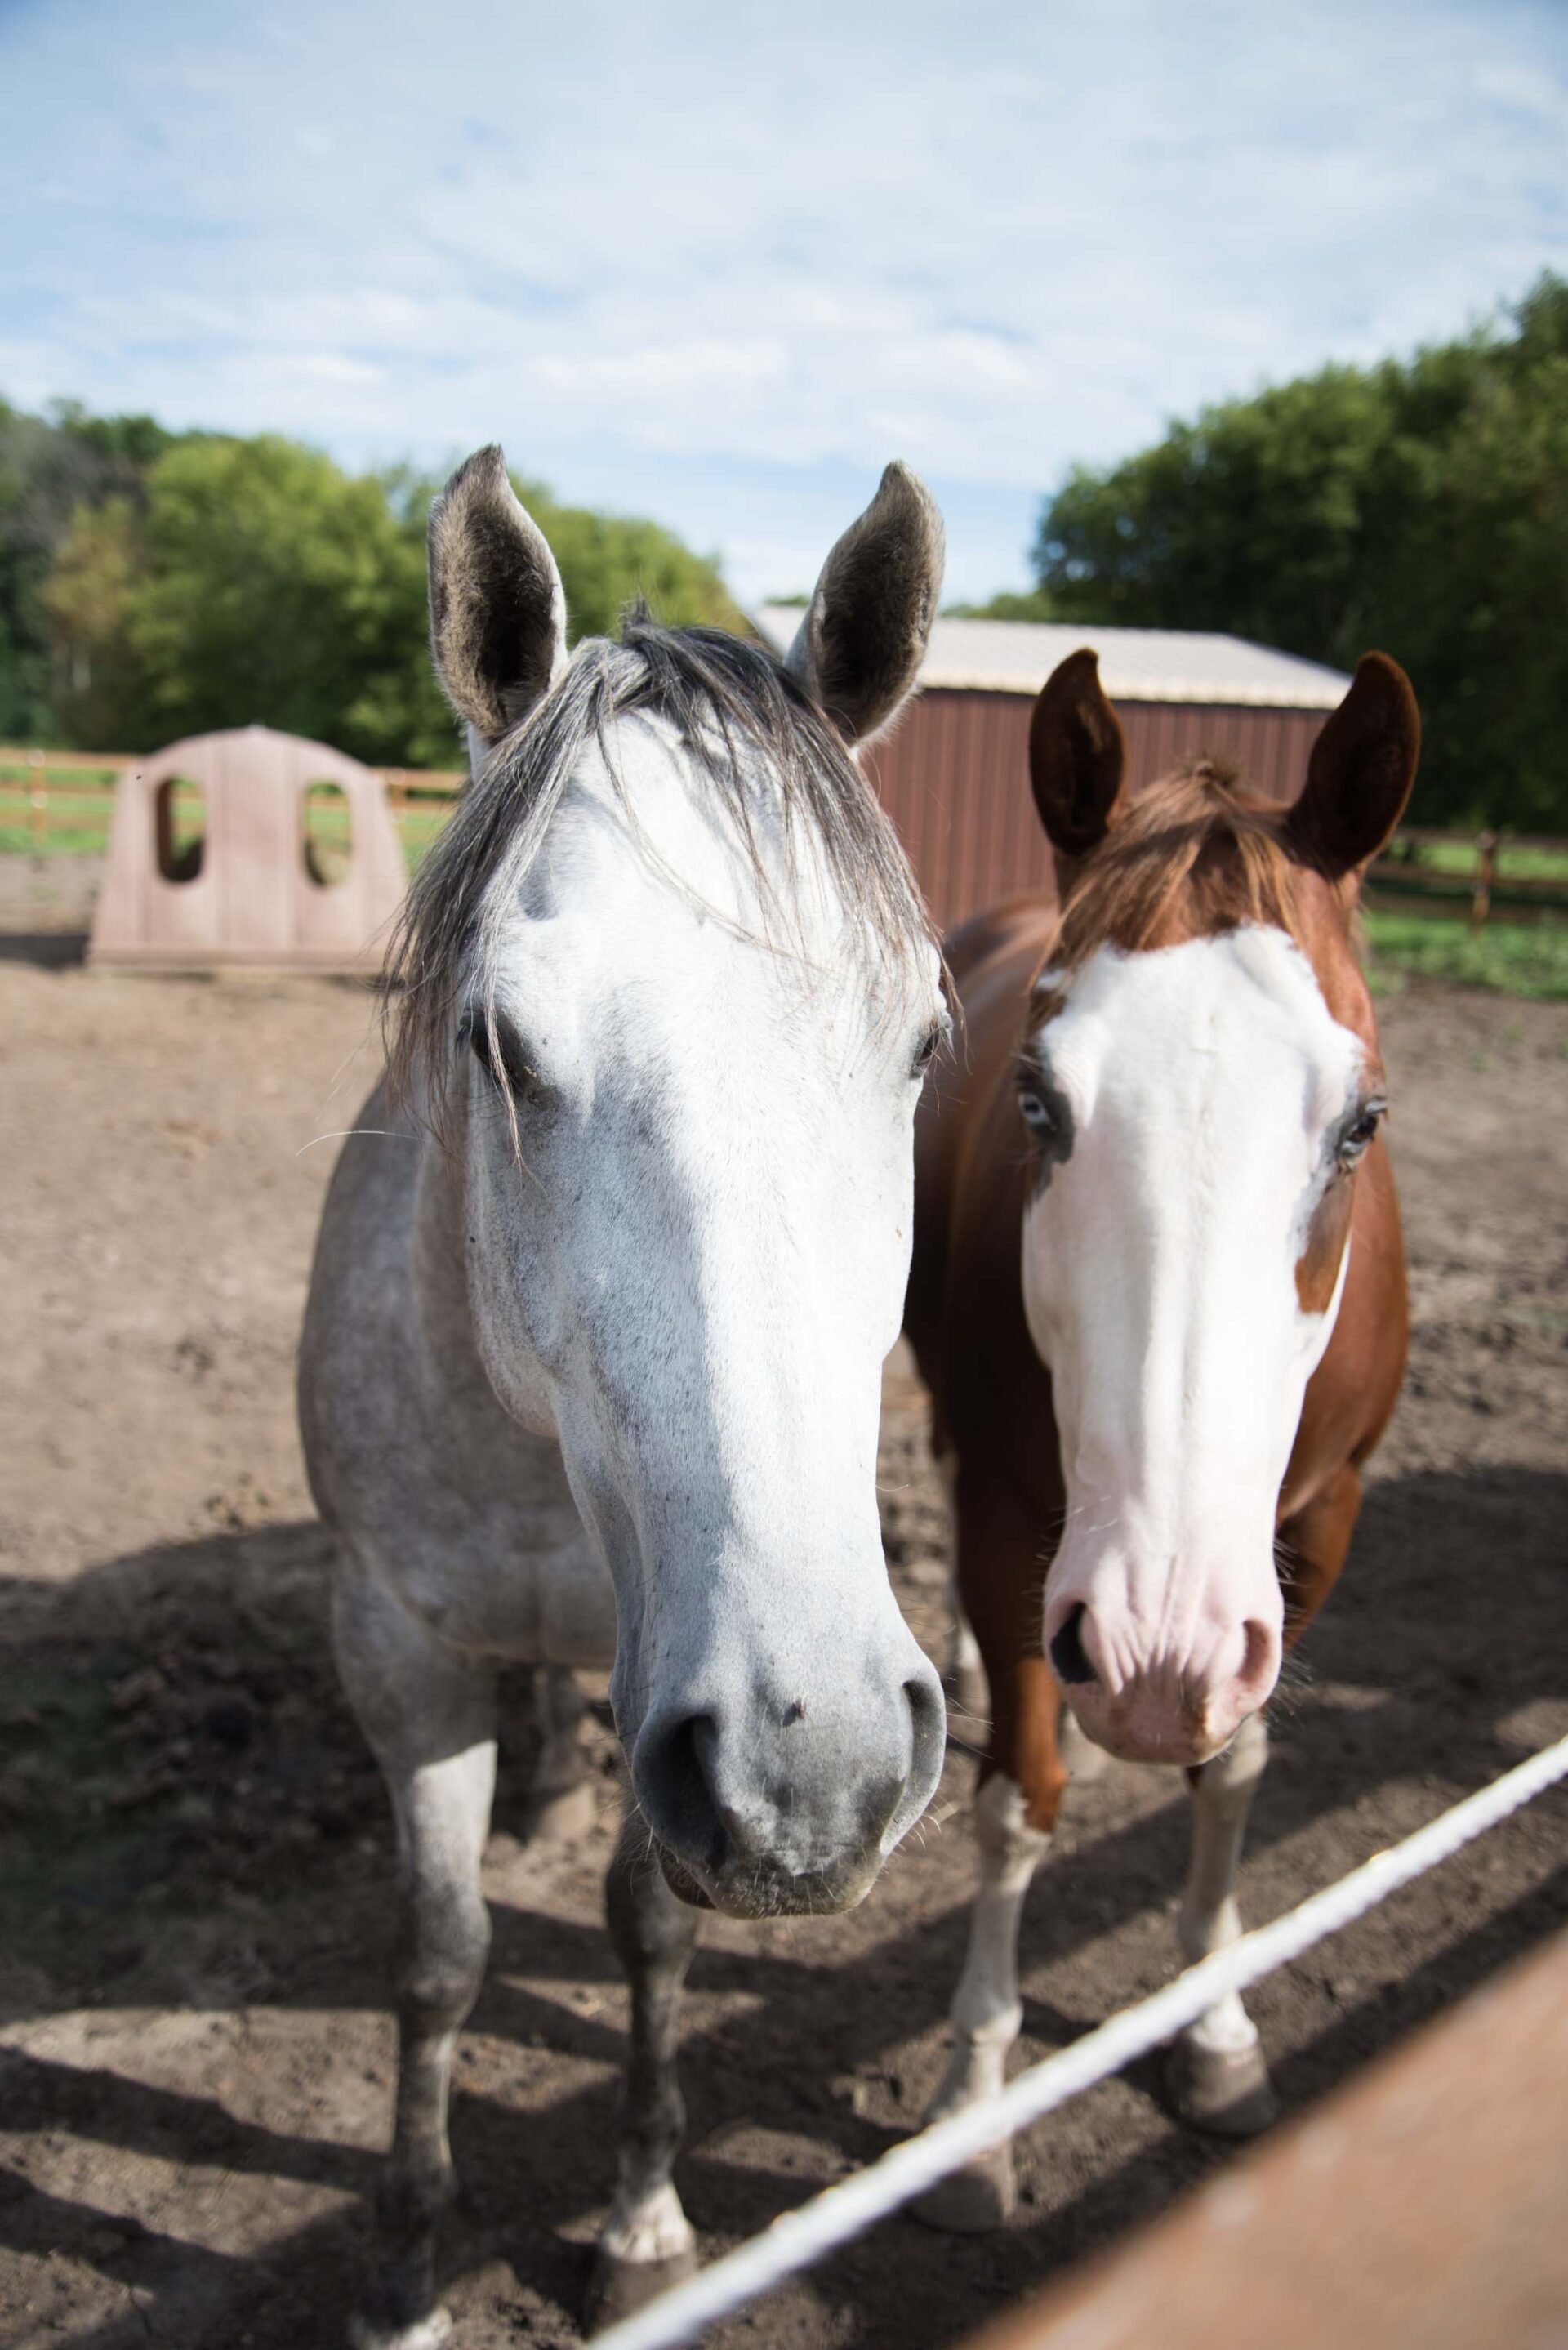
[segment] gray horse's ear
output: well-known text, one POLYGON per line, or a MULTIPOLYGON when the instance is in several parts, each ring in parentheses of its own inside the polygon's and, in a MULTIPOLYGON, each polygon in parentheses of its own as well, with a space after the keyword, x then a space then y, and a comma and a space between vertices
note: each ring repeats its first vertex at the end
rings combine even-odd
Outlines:
POLYGON ((559 572, 545 539, 513 492, 501 447, 493 443, 472 455, 455 473, 431 508, 428 529, 429 600, 431 646, 438 674, 458 716, 492 744, 520 721, 547 690, 566 662, 566 605, 559 572))
POLYGON ((944 532, 939 510, 922 483, 897 461, 886 468, 874 500, 838 541, 827 559, 784 665, 850 743, 861 741, 887 724, 915 683, 937 609, 944 562, 944 532))
POLYGON ((1327 872, 1337 879, 1377 854, 1394 830, 1409 798, 1419 754, 1420 722, 1415 693, 1403 670, 1386 654, 1371 652, 1362 657, 1345 699, 1327 720, 1312 748, 1306 785, 1287 818, 1287 833, 1327 872))

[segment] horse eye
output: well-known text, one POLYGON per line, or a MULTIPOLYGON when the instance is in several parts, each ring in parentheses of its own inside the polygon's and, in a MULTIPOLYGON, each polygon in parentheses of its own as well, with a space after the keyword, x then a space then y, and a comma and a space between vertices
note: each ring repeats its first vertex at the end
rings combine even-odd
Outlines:
POLYGON ((1365 1104, 1352 1124, 1345 1129, 1340 1139, 1337 1155, 1342 1167, 1352 1168, 1364 1155, 1375 1138, 1387 1106, 1379 1099, 1365 1104))
POLYGON ((1050 1133, 1054 1123, 1053 1114, 1049 1104, 1038 1094, 1029 1089, 1021 1089, 1019 1096, 1020 1112, 1029 1131, 1037 1138, 1042 1138, 1050 1133))
POLYGON ((466 1045, 487 1076, 494 1076, 490 1024, 484 1014, 470 1010, 462 1014, 456 1032, 455 1044, 459 1052, 466 1045))
POLYGON ((523 1043, 504 1015, 489 1015, 482 1010, 465 1012, 455 1034, 459 1050, 466 1043, 486 1078, 499 1089, 508 1089, 515 1099, 536 1103, 543 1096, 543 1087, 528 1062, 523 1043))
POLYGON ((929 1067, 941 1044, 944 1032, 940 1024, 933 1024, 917 1048, 913 1064, 913 1073, 919 1076, 929 1067))

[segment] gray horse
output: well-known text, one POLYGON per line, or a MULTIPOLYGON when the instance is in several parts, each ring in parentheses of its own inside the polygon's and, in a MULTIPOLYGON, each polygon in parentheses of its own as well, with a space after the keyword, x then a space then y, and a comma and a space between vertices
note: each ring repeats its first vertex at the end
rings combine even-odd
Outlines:
POLYGON ((887 723, 913 684, 940 587, 941 524, 924 488, 898 465, 830 556, 786 662, 719 631, 661 629, 640 619, 566 657, 563 590, 552 556, 490 448, 454 475, 430 522, 430 599, 435 661, 468 736, 475 781, 413 887, 389 964, 399 994, 389 1070, 337 1164, 318 1242, 300 1363, 300 1415, 315 1498, 339 1541, 333 1622, 341 1679, 387 1779, 396 1818, 401 1903, 396 2137, 380 2200, 379 2256, 358 2339, 421 2350, 450 2330, 434 2297, 435 2231, 454 2184, 445 2127, 452 2045, 482 1982, 490 1933, 479 1876, 493 1792, 497 1666, 607 1669, 634 1798, 606 1889, 610 1929, 632 1986, 632 2031, 617 2195, 600 2242, 594 2303, 600 2317, 635 2303, 691 2265, 694 2242, 670 2178, 682 2121, 674 2068, 677 2002, 701 1904, 741 1916, 841 1911, 860 1898, 936 1788, 945 1738, 940 1686, 898 1615, 885 1574, 874 1485, 881 1362, 898 1332, 910 1242, 912 1112, 944 1024, 938 959, 908 863, 847 747, 887 723))

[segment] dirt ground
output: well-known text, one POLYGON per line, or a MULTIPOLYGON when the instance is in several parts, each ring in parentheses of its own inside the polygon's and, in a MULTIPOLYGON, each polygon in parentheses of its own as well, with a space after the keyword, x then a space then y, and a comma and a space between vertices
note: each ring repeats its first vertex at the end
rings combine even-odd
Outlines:
MULTIPOLYGON (((291 1362, 323 1186, 376 1058, 369 997, 327 981, 133 979, 88 973, 68 934, 88 879, 0 865, 0 1148, 4 1148, 0 1716, 0 2342, 280 2350, 338 2344, 361 2264, 367 2197, 388 2125, 392 2035, 384 2012, 390 1845, 379 1783, 334 1688, 320 1630, 325 1540, 311 1516, 292 1427, 291 1362)), ((1568 1009, 1411 988, 1382 1009, 1417 1317, 1408 1394, 1379 1461, 1347 1577, 1276 1711, 1274 1756, 1255 1814, 1241 1898, 1251 1920, 1276 1913, 1568 1727, 1568 1009)), ((692 1972, 683 2063, 691 2126, 680 2183, 710 2255, 908 2132, 937 2079, 972 1866, 962 1812, 973 1766, 955 1752, 930 1821, 859 1911, 841 1921, 710 1924, 692 1972)), ((594 2227, 606 2204, 625 2001, 597 1920, 615 1814, 607 1733, 593 1725, 598 1826, 566 1847, 523 1840, 528 1740, 519 1726, 507 1754, 486 1880, 497 1931, 489 1981, 459 2057, 452 2137, 466 2191, 446 2246, 462 2350, 572 2342, 594 2227)), ((1017 2222, 990 2239, 941 2238, 903 2219, 712 2336, 721 2345, 935 2346, 1149 2213, 1228 2154, 1168 2122, 1147 2067, 1073 2104, 1024 2144, 1017 2222)), ((1567 1802, 1549 1799, 1259 1991, 1252 2000, 1287 2109, 1296 2111, 1568 1916, 1567 1802)), ((1057 2047, 1167 1977, 1185 1837, 1178 1778, 1118 1766, 1080 1789, 1026 1912, 1023 2062, 1057 2047)), ((916 1388, 896 1365, 888 1384, 882 1478, 888 1559, 917 1633, 941 1643, 944 1526, 916 1388)))

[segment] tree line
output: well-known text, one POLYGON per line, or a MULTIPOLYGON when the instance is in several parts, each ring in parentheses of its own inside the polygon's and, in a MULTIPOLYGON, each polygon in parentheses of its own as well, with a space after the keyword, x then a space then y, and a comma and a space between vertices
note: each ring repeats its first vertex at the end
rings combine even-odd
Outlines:
MULTIPOLYGON (((327 743, 374 764, 452 766, 460 757, 453 721, 435 681, 426 646, 424 528, 439 481, 406 468, 353 476, 318 451, 275 435, 172 434, 148 417, 98 418, 65 402, 38 418, 0 403, 0 739, 118 751, 148 749, 184 734, 257 722, 327 743)), ((670 624, 745 625, 716 567, 655 523, 561 505, 539 485, 518 484, 560 564, 574 636, 612 631, 622 608, 639 596, 670 624)))
POLYGON ((1417 800, 1420 820, 1568 833, 1568 283, 1549 274, 1499 319, 1463 338, 1367 369, 1338 365, 1172 424, 1158 444, 1106 469, 1075 468, 1044 507, 1033 554, 1039 588, 1008 615, 1231 632, 1346 670, 1374 646, 1392 653, 1408 670, 1424 711, 1424 752, 1417 800))
MULTIPOLYGON (((1037 588, 981 608, 996 616, 1227 631, 1347 670, 1369 646, 1391 651, 1412 674, 1427 726, 1418 807, 1426 820, 1568 832, 1568 283, 1548 273, 1520 303, 1472 334, 1368 368, 1335 366, 1173 423, 1158 444, 1106 468, 1075 467, 1044 505, 1033 551, 1037 588)), ((381 764, 452 764, 455 737, 425 651, 423 530, 435 482, 408 468, 351 476, 317 451, 274 435, 172 434, 147 417, 95 418, 67 403, 38 418, 0 404, 0 739, 139 750, 184 733, 261 720, 381 764)), ((744 626, 716 567, 656 525, 561 505, 536 485, 524 487, 560 562, 575 632, 612 630, 623 605, 640 594, 666 621, 744 626)))

